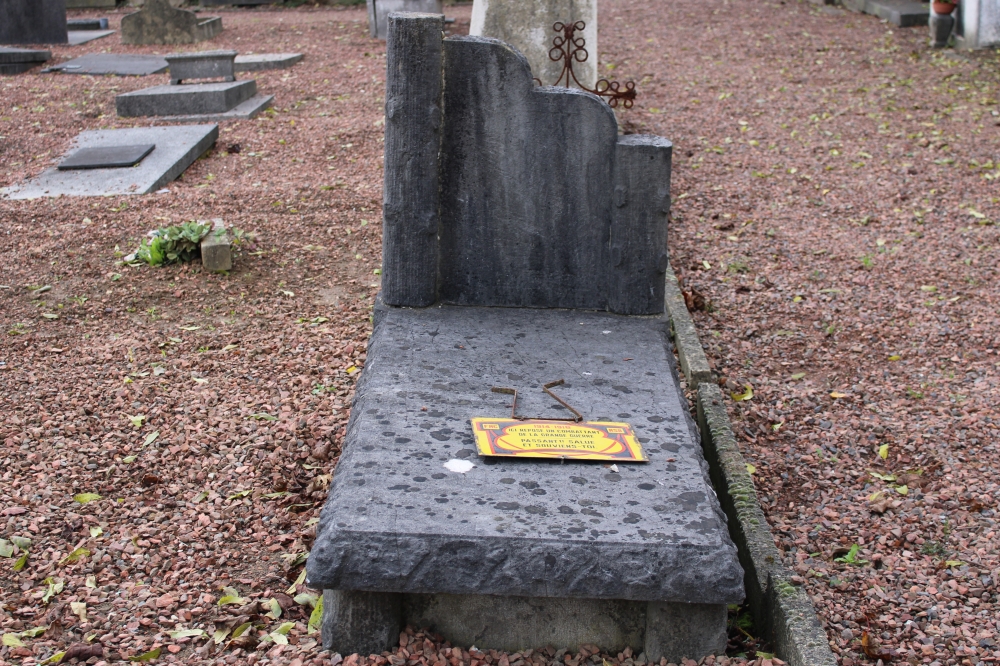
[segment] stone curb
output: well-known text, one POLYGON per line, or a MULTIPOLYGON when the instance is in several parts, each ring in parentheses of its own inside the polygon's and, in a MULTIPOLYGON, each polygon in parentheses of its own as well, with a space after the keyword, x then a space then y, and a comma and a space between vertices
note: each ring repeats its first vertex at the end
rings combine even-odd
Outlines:
POLYGON ((690 386, 696 390, 697 414, 704 452, 709 465, 711 478, 729 522, 730 534, 736 544, 744 571, 747 597, 757 630, 772 643, 778 657, 794 666, 836 666, 837 660, 829 646, 827 636, 805 591, 791 583, 792 572, 784 565, 757 497, 753 482, 738 446, 725 406, 723 393, 716 383, 672 269, 667 269, 666 305, 682 370, 690 386))

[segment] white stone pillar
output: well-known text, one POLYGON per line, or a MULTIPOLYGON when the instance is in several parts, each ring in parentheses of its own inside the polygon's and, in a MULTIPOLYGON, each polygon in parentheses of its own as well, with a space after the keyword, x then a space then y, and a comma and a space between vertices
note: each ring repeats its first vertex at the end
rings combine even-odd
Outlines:
POLYGON ((993 47, 1000 44, 1000 0, 962 0, 958 13, 958 24, 956 32, 956 42, 959 48, 968 49, 977 49, 993 47))
POLYGON ((562 70, 562 63, 550 60, 549 55, 555 33, 552 28, 555 22, 572 23, 582 20, 586 25, 585 30, 576 35, 584 38, 589 57, 585 62, 574 62, 574 71, 579 82, 590 89, 595 87, 598 77, 597 0, 474 0, 471 20, 470 35, 497 38, 514 46, 526 57, 531 67, 532 75, 542 81, 543 85, 555 84, 562 70))

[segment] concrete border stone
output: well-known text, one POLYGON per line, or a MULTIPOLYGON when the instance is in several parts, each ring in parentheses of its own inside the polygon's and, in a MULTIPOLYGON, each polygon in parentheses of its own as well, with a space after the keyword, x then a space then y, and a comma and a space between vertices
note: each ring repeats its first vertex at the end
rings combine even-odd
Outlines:
POLYGON ((773 644, 778 656, 792 666, 836 666, 837 660, 829 646, 827 635, 805 590, 791 583, 791 571, 783 564, 728 417, 722 392, 716 384, 690 314, 687 309, 675 274, 668 267, 667 274, 666 307, 682 369, 690 386, 696 391, 697 414, 704 452, 709 465, 711 478, 728 521, 731 537, 737 546, 740 562, 745 572, 746 593, 757 630, 773 644))

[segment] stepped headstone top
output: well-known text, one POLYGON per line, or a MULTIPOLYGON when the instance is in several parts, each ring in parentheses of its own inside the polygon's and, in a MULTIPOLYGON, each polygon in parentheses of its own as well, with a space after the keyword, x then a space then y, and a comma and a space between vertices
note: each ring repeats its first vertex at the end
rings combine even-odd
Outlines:
POLYGON ((70 155, 57 166, 58 170, 117 168, 132 167, 139 163, 155 149, 155 144, 139 144, 137 145, 107 146, 81 148, 70 155))

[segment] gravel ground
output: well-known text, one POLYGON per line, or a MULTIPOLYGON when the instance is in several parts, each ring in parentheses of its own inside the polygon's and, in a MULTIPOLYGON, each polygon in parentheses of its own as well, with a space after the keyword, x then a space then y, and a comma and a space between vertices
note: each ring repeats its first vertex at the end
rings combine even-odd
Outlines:
MULTIPOLYGON (((0 663, 33 664, 91 638, 108 662, 160 649, 160 662, 330 664, 309 627, 312 599, 298 579, 336 458, 370 327, 369 310, 378 287, 384 45, 368 38, 363 9, 222 10, 226 30, 209 47, 262 52, 302 51, 307 60, 293 69, 256 74, 261 92, 277 94, 274 113, 225 125, 216 148, 161 195, 0 203, 0 549, 27 537, 31 545, 0 559, 0 632, 23 644, 0 647, 0 663), (207 275, 192 267, 132 268, 119 262, 150 228, 214 216, 255 235, 228 276, 207 275), (255 628, 232 638, 247 621, 255 628)), ((997 589, 998 356, 997 295, 998 199, 997 54, 932 52, 921 29, 898 30, 875 19, 799 2, 603 0, 600 70, 640 84, 636 109, 619 114, 627 131, 660 133, 676 142, 671 261, 685 283, 710 358, 734 399, 730 411, 782 550, 813 597, 833 648, 845 666, 872 659, 975 666, 1000 661, 997 589)), ((113 94, 167 82, 167 75, 123 79, 34 72, 0 79, 0 187, 47 169, 79 130, 151 124, 114 117, 113 94)), ((635 663, 638 655, 470 653, 410 631, 392 656, 344 659, 349 665, 464 664, 635 663)), ((100 51, 156 53, 156 47, 122 47, 115 36, 80 47, 55 47, 56 59, 100 51)), ((467 29, 469 6, 452 8, 458 33, 467 29)))

